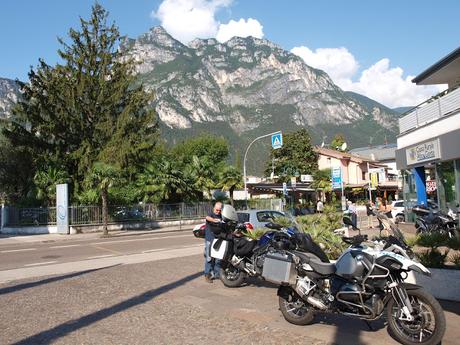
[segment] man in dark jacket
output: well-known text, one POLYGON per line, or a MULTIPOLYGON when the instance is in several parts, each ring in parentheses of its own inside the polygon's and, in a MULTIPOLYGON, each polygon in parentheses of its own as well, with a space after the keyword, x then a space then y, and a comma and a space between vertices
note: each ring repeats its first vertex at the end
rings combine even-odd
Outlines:
POLYGON ((206 218, 205 241, 205 264, 204 273, 206 282, 211 283, 213 282, 212 279, 218 279, 220 272, 220 260, 215 259, 211 258, 210 254, 212 242, 216 238, 210 227, 210 223, 217 223, 221 222, 222 216, 221 214, 222 210, 222 202, 216 202, 214 206, 212 212, 211 210, 206 218))

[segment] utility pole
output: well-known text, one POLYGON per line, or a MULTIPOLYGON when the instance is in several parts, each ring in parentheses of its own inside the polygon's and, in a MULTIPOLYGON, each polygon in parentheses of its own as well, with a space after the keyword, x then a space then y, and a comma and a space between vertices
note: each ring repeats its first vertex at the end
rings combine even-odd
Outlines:
POLYGON ((243 163, 244 186, 245 194, 245 200, 246 210, 248 207, 248 200, 247 185, 246 166, 246 161, 248 152, 253 143, 258 140, 266 137, 281 133, 281 131, 277 131, 275 132, 260 136, 254 139, 248 146, 245 152, 243 163))

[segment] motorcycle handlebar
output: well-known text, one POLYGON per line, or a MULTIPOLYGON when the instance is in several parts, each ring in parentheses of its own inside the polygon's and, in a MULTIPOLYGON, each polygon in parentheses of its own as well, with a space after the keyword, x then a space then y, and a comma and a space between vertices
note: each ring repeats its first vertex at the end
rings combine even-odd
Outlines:
POLYGON ((357 236, 349 237, 342 237, 342 240, 346 243, 352 245, 358 245, 368 240, 368 236, 366 235, 355 235, 357 236))

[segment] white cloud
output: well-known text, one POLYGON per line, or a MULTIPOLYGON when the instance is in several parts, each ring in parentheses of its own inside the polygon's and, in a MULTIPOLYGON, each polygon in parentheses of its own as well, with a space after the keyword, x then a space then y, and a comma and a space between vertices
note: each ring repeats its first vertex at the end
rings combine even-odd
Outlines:
POLYGON ((290 51, 299 56, 309 65, 315 68, 321 69, 327 72, 335 83, 344 90, 357 92, 377 101, 391 108, 402 106, 406 106, 417 105, 435 94, 446 88, 445 86, 418 86, 411 82, 414 76, 408 76, 404 77, 404 72, 402 68, 398 67, 390 67, 390 60, 386 58, 382 59, 368 68, 362 71, 360 76, 354 82, 353 80, 359 67, 358 63, 352 54, 345 48, 320 48, 313 52, 308 48, 303 46, 294 48, 290 51))
POLYGON ((263 38, 263 27, 258 20, 251 18, 246 20, 242 18, 238 21, 230 20, 229 24, 220 24, 218 31, 216 35, 216 39, 220 42, 226 42, 231 38, 235 36, 244 37, 252 36, 258 38, 263 38))
POLYGON ((152 16, 159 19, 164 29, 174 37, 183 43, 187 43, 196 38, 204 38, 215 37, 218 30, 219 24, 215 19, 215 15, 218 10, 229 6, 233 0, 164 0, 160 5, 157 11, 152 12, 152 16))

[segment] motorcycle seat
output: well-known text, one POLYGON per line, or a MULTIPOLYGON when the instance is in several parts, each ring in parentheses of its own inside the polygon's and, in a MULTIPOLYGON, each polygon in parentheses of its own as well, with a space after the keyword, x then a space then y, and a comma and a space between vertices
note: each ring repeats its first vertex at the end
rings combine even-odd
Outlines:
POLYGON ((316 259, 312 259, 314 260, 310 260, 309 264, 313 269, 313 270, 322 275, 330 275, 336 272, 336 267, 334 263, 325 263, 318 260, 316 259))

